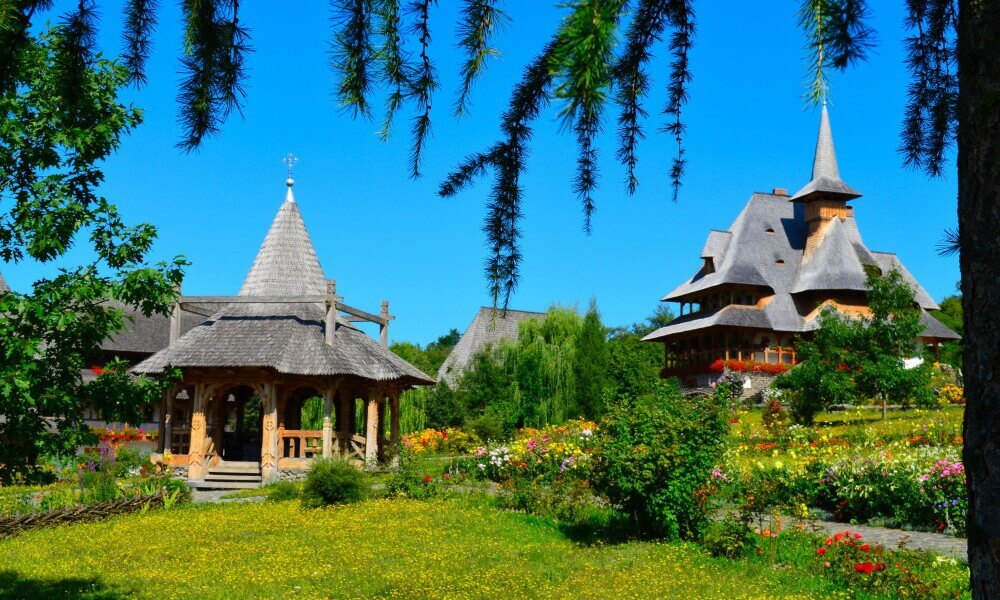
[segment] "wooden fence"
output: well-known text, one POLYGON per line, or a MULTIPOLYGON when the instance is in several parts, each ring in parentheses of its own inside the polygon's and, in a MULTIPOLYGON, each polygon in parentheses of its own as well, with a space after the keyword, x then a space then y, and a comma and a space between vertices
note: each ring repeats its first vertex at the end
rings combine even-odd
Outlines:
POLYGON ((96 521, 117 515, 141 511, 147 504, 151 507, 163 506, 165 494, 161 491, 153 495, 128 498, 106 502, 51 510, 8 517, 0 517, 0 539, 11 537, 27 531, 43 527, 96 521))

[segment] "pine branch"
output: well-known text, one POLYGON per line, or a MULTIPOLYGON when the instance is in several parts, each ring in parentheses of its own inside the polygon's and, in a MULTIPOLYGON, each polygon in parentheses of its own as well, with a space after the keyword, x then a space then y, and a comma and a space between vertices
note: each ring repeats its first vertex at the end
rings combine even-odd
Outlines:
POLYGON ((79 0, 75 11, 65 14, 60 24, 56 58, 61 76, 59 86, 67 111, 82 105, 82 99, 86 92, 86 82, 89 71, 96 59, 97 15, 94 0, 79 0))
POLYGON ((695 30, 695 16, 690 0, 673 0, 670 5, 669 21, 673 29, 669 46, 672 57, 670 78, 667 89, 668 95, 667 105, 663 112, 674 120, 664 125, 664 131, 674 135, 677 146, 677 153, 672 162, 670 173, 673 190, 673 200, 677 201, 686 163, 683 136, 685 129, 682 119, 682 110, 688 99, 688 86, 692 78, 689 66, 689 52, 692 47, 695 30))
POLYGON ((476 153, 468 157, 453 171, 446 178, 439 186, 438 194, 442 197, 452 197, 473 183, 479 177, 485 174, 487 168, 495 163, 495 155, 498 149, 496 147, 486 152, 476 153))
POLYGON ((460 117, 469 110, 470 102, 469 97, 472 85, 483 73, 488 59, 499 55, 499 51, 491 47, 491 40, 509 20, 508 15, 498 6, 501 0, 465 0, 458 26, 458 46, 465 51, 466 59, 461 68, 462 84, 454 108, 454 116, 460 117))
POLYGON ((219 46, 220 51, 219 64, 219 82, 223 119, 235 109, 242 116, 242 106, 246 97, 245 82, 247 77, 246 70, 246 55, 251 52, 249 30, 241 26, 239 22, 239 0, 231 0, 231 17, 222 21, 219 25, 219 33, 223 36, 219 46))
POLYGON ((824 99, 829 89, 826 69, 844 70, 848 67, 867 58, 868 51, 876 44, 876 32, 868 23, 870 19, 870 11, 866 0, 803 0, 799 12, 799 27, 806 34, 810 77, 807 98, 810 103, 819 103, 824 99))
POLYGON ((332 18, 334 33, 331 55, 331 68, 338 75, 336 94, 341 107, 351 111, 354 119, 360 114, 366 118, 371 118, 371 110, 368 101, 372 83, 368 69, 372 58, 371 29, 372 0, 331 0, 332 18))
POLYGON ((376 63, 381 64, 381 78, 389 88, 386 100, 386 113, 378 133, 379 138, 383 141, 388 141, 395 114, 404 103, 406 96, 406 91, 411 86, 407 75, 414 68, 409 65, 409 58, 401 46, 400 13, 399 0, 379 0, 374 12, 378 22, 377 33, 383 42, 375 54, 376 63))
POLYGON ((122 53, 124 65, 129 70, 129 82, 136 87, 140 87, 148 81, 144 71, 152 46, 151 37, 157 23, 158 0, 127 0, 124 10, 125 15, 122 38, 124 47, 122 53))
POLYGON ((639 183, 635 171, 638 162, 637 155, 638 142, 645 138, 640 121, 649 114, 641 105, 648 92, 649 82, 645 67, 652 55, 651 48, 659 42, 666 24, 671 0, 641 0, 625 37, 625 48, 613 71, 613 78, 617 86, 616 100, 620 107, 618 122, 619 147, 616 156, 627 169, 626 186, 629 194, 633 196, 639 183))
POLYGON ((6 93, 13 81, 15 71, 21 52, 25 47, 29 40, 28 32, 32 18, 36 12, 51 9, 54 0, 0 0, 0 94, 6 93))
POLYGON ((921 169, 934 177, 942 175, 947 151, 955 137, 958 86, 956 45, 957 39, 957 9, 951 0, 909 0, 905 26, 914 33, 905 40, 907 51, 907 65, 912 77, 908 90, 908 102, 905 110, 900 150, 904 158, 904 165, 921 169))
POLYGON ((432 4, 436 4, 436 0, 412 0, 406 10, 414 17, 414 22, 410 29, 410 33, 416 36, 420 45, 420 61, 409 81, 410 87, 407 93, 407 99, 412 100, 419 114, 414 118, 411 130, 413 138, 410 159, 410 168, 411 178, 419 178, 424 145, 431 131, 431 122, 430 115, 432 94, 438 87, 436 72, 428 54, 431 37, 429 22, 429 9, 432 4))
POLYGON ((593 141, 600 130, 603 111, 612 82, 613 53, 620 19, 628 4, 627 0, 577 0, 572 6, 572 11, 565 21, 560 31, 561 41, 552 62, 558 73, 555 96, 564 100, 560 113, 565 124, 574 130, 578 146, 577 173, 572 186, 582 204, 584 216, 584 231, 590 233, 592 215, 595 209, 593 195, 598 179, 597 151, 593 141))

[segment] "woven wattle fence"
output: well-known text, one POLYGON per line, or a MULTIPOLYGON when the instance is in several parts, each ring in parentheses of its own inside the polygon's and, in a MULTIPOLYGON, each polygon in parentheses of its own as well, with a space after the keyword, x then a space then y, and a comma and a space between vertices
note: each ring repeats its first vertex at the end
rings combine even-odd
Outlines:
POLYGON ((148 503, 151 509, 163 505, 164 495, 161 491, 153 495, 122 499, 113 501, 52 510, 9 517, 0 517, 0 538, 8 538, 33 529, 59 525, 96 521, 117 515, 140 511, 148 503))

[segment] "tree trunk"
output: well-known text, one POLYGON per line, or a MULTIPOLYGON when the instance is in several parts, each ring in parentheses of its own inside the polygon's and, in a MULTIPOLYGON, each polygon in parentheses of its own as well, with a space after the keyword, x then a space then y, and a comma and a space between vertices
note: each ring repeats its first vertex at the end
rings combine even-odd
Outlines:
POLYGON ((958 113, 958 202, 965 339, 963 360, 967 402, 965 415, 963 460, 967 471, 969 497, 968 548, 972 592, 975 598, 1000 598, 1000 261, 1000 235, 996 232, 1000 222, 1000 60, 996 57, 1000 35, 1000 1, 960 0, 958 38, 959 84, 958 113))

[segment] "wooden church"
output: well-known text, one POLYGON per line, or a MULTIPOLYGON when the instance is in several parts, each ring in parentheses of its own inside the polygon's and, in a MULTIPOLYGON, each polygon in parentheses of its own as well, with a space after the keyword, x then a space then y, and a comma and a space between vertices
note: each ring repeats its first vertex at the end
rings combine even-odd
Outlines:
POLYGON ((710 365, 719 360, 735 360, 791 366, 796 362, 794 338, 815 329, 820 312, 828 306, 852 316, 867 313, 867 269, 897 270, 914 290, 924 329, 921 341, 936 348, 942 342, 960 337, 931 315, 940 308, 893 253, 870 251, 863 242, 850 203, 862 195, 840 178, 828 111, 823 105, 811 181, 791 197, 781 188, 769 193, 754 193, 728 230, 711 230, 701 253, 701 265, 695 274, 661 299, 680 304, 679 318, 643 339, 664 344, 664 377, 678 376, 687 387, 703 387, 713 379, 710 365))

